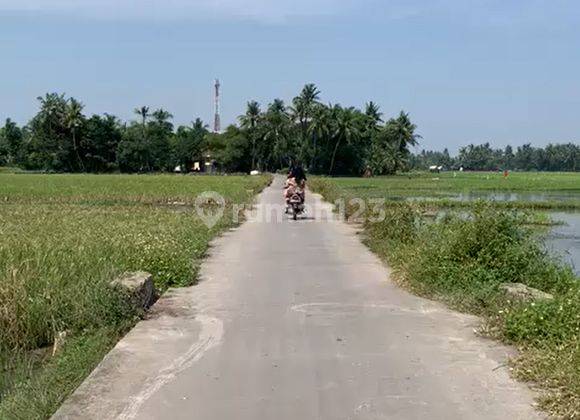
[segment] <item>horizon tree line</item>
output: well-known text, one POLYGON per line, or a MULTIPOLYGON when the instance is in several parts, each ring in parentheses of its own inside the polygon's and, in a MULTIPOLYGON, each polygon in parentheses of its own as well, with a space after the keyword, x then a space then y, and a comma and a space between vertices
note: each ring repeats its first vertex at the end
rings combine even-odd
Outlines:
POLYGON ((370 100, 363 109, 322 102, 320 90, 313 84, 306 84, 288 106, 282 99, 275 99, 264 108, 256 101, 249 101, 243 114, 238 117, 238 124, 231 124, 223 133, 211 133, 201 119, 197 118, 189 125, 174 126, 172 114, 162 108, 153 110, 146 105, 134 109, 135 120, 123 122, 112 114, 86 116, 81 101, 52 92, 38 98, 40 111, 22 128, 9 118, 0 129, 0 165, 9 165, 31 170, 62 172, 151 172, 174 171, 177 166, 184 172, 190 171, 195 163, 210 160, 222 172, 276 171, 283 169, 298 161, 311 173, 331 175, 381 175, 416 169, 426 169, 432 165, 442 165, 449 168, 462 166, 466 169, 481 170, 510 169, 533 170, 580 170, 580 150, 576 144, 549 145, 545 149, 524 145, 515 151, 509 146, 504 150, 494 149, 488 144, 464 146, 456 157, 451 157, 446 149, 442 152, 424 150, 414 156, 409 149, 418 145, 421 138, 409 115, 402 110, 396 117, 385 119, 378 105, 370 100))
POLYGON ((477 145, 473 144, 460 148, 458 155, 451 157, 447 148, 442 151, 429 151, 423 150, 411 158, 411 169, 425 170, 432 166, 442 166, 447 169, 457 169, 461 167, 467 170, 488 171, 504 170, 529 171, 554 171, 573 172, 580 171, 580 145, 571 142, 559 144, 551 143, 544 147, 533 147, 529 142, 514 149, 510 144, 503 148, 492 148, 489 142, 477 145))

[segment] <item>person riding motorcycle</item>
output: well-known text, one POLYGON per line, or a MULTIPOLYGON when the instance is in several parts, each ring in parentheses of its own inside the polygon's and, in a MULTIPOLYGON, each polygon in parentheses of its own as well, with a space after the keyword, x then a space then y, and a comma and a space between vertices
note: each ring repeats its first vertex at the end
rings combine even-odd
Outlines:
POLYGON ((288 174, 285 186, 285 191, 284 196, 288 205, 291 197, 296 191, 298 187, 299 193, 303 203, 305 198, 305 188, 306 176, 304 171, 302 167, 298 161, 293 165, 292 165, 288 174))
POLYGON ((297 184, 300 188, 304 189, 306 180, 307 180, 305 173, 300 163, 301 162, 295 162, 297 163, 290 168, 290 172, 288 176, 290 178, 294 178, 297 184))

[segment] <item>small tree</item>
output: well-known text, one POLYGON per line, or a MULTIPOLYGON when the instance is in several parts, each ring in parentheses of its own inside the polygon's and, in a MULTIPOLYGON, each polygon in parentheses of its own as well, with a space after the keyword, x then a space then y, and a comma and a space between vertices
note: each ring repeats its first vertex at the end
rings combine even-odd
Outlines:
POLYGON ((24 153, 23 148, 23 131, 10 118, 6 119, 4 127, 0 128, 0 164, 6 164, 10 165, 19 164, 24 153))
POLYGON ((172 141, 172 149, 173 163, 175 166, 179 165, 182 172, 188 172, 194 161, 203 161, 203 152, 205 148, 205 138, 208 133, 207 127, 198 117, 193 123, 191 127, 182 126, 178 127, 177 131, 172 141))
POLYGON ((104 172, 114 170, 117 166, 117 154, 118 148, 123 136, 123 128, 119 120, 114 115, 105 114, 104 116, 94 115, 86 121, 80 145, 80 148, 84 154, 85 169, 90 172, 104 172))

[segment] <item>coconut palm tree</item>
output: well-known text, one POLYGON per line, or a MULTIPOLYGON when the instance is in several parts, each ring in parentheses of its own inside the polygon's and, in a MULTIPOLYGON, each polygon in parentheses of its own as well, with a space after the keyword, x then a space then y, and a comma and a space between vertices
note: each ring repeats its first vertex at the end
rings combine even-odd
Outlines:
POLYGON ((82 113, 84 106, 81 102, 78 101, 74 98, 70 98, 68 102, 66 107, 64 119, 66 126, 70 131, 72 136, 73 149, 75 152, 79 167, 84 172, 84 165, 79 152, 77 141, 77 132, 78 128, 82 125, 84 121, 84 117, 82 113))
POLYGON ((157 123, 161 125, 166 123, 169 120, 173 118, 173 115, 167 111, 162 108, 160 108, 152 113, 152 117, 154 118, 157 123))
POLYGON ((320 93, 321 93, 315 84, 306 84, 299 95, 293 99, 293 105, 291 109, 294 118, 298 121, 302 128, 304 134, 306 134, 307 125, 313 110, 318 101, 320 93))
POLYGON ((336 127, 332 137, 335 138, 335 146, 332 155, 329 171, 329 175, 332 175, 334 167, 337 152, 340 144, 345 143, 350 144, 355 141, 360 137, 359 118, 355 107, 343 108, 338 105, 334 107, 333 112, 336 118, 336 127))
POLYGON ((66 112, 66 100, 64 94, 48 93, 43 97, 40 96, 36 98, 40 103, 41 110, 39 113, 40 118, 46 121, 50 130, 54 129, 61 126, 64 120, 66 112))
POLYGON ((282 99, 277 98, 269 105, 268 110, 269 113, 277 114, 286 118, 288 117, 287 109, 282 99))
POLYGON ((401 111, 398 117, 394 121, 393 127, 395 131, 399 146, 400 153, 409 154, 409 146, 416 146, 421 136, 415 133, 416 125, 412 123, 409 117, 409 114, 401 111))
POLYGON ((173 115, 167 111, 161 108, 153 112, 151 115, 156 126, 165 132, 168 133, 173 131, 173 125, 170 121, 173 117, 173 115))
POLYGON ((302 146, 301 151, 302 156, 306 154, 308 147, 308 127, 313 115, 313 113, 318 103, 320 92, 315 84, 310 83, 305 85, 299 95, 293 99, 293 106, 290 108, 293 118, 299 125, 301 133, 302 146))
POLYGON ((287 148, 285 143, 286 137, 290 129, 290 121, 285 104, 281 99, 275 99, 269 106, 265 116, 264 139, 273 142, 272 151, 273 158, 278 159, 280 166, 284 166, 284 155, 287 148))
POLYGON ((375 130, 379 126, 382 121, 383 123, 382 116, 383 115, 380 111, 380 107, 372 101, 371 101, 366 104, 365 109, 366 123, 366 128, 370 130, 375 130))
POLYGON ((247 103, 246 113, 240 116, 239 119, 242 128, 248 131, 252 144, 252 158, 251 167, 253 171, 255 169, 256 147, 257 128, 259 123, 261 119, 261 114, 260 105, 255 101, 251 101, 247 103))
POLYGON ((323 105, 319 105, 314 109, 312 119, 308 127, 308 131, 313 140, 313 148, 312 159, 310 165, 310 170, 315 172, 318 154, 318 141, 329 137, 331 130, 331 114, 329 108, 323 105))
POLYGON ((146 128, 146 123, 148 118, 150 114, 150 108, 146 106, 142 106, 142 107, 134 109, 134 113, 140 116, 142 120, 142 126, 143 138, 145 138, 146 128))

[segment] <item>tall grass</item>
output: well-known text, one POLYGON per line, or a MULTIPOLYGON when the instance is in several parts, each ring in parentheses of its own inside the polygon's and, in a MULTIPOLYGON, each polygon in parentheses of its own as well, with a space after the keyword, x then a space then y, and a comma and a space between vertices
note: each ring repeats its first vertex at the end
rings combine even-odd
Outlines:
POLYGON ((228 208, 235 204, 248 203, 256 192, 267 183, 268 177, 228 177, 47 175, 0 174, 0 418, 18 416, 31 397, 35 402, 39 419, 51 412, 83 376, 89 364, 93 364, 140 315, 120 292, 109 285, 110 281, 123 272, 141 270, 152 273, 158 289, 192 284, 209 242, 218 232, 233 225, 232 217, 225 217, 210 230, 199 218, 191 205, 198 194, 207 190, 217 191, 225 197, 228 208), (72 350, 62 352, 70 359, 77 356, 77 372, 68 372, 60 384, 58 393, 48 388, 53 379, 45 373, 51 370, 57 375, 68 370, 55 358, 51 360, 49 349, 57 334, 66 330, 72 350))

